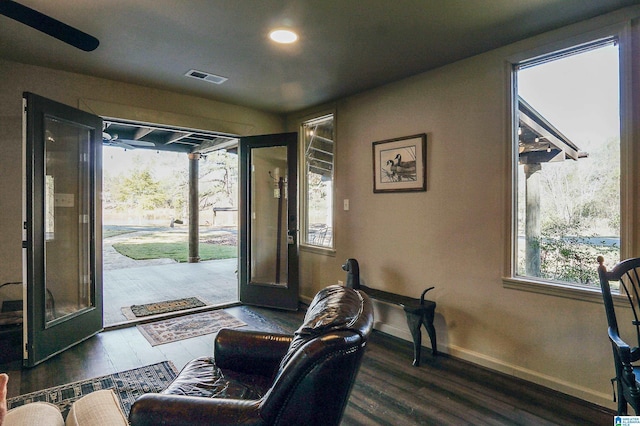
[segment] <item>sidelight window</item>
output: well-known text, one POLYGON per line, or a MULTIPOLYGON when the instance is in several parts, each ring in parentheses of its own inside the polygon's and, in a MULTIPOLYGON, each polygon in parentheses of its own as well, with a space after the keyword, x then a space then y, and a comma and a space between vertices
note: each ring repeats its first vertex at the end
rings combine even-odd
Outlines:
POLYGON ((334 116, 331 114, 303 122, 301 132, 303 142, 302 147, 303 151, 302 166, 302 183, 303 227, 302 240, 303 244, 324 248, 334 248, 333 221, 334 157, 335 153, 334 126, 334 116))

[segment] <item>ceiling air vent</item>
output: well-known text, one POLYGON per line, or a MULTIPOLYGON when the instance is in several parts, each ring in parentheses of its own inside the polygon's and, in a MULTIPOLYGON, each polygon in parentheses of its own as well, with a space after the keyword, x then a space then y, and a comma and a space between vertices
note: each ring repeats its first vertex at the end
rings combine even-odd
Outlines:
POLYGON ((186 76, 194 78, 216 84, 221 84, 228 80, 226 77, 224 77, 209 73, 192 69, 185 74, 186 76))

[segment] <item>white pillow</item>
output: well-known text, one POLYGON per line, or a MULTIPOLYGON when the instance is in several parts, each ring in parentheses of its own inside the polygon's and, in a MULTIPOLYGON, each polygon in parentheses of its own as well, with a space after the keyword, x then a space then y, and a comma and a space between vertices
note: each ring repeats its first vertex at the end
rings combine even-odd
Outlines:
POLYGON ((66 426, 91 426, 95 425, 106 426, 127 426, 128 422, 124 414, 121 409, 118 399, 113 391, 109 389, 96 391, 84 396, 73 404, 65 423, 66 426))
POLYGON ((3 426, 31 426, 35 425, 42 426, 64 426, 64 420, 58 408, 52 404, 44 402, 33 402, 12 409, 7 412, 4 421, 3 426))

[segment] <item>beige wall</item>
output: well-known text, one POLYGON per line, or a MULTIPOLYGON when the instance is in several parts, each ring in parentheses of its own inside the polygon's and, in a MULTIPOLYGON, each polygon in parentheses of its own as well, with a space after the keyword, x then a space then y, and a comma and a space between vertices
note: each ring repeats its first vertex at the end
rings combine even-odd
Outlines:
MULTIPOLYGON (((275 133, 284 130, 282 117, 247 108, 185 95, 76 74, 0 60, 0 146, 2 150, 0 157, 0 174, 2 181, 0 188, 0 211, 2 215, 0 222, 0 283, 22 280, 21 259, 21 240, 22 124, 21 109, 23 92, 28 91, 102 116, 126 119, 244 135, 275 133)), ((21 290, 15 286, 9 286, 0 290, 0 299, 21 298, 21 290)))
MULTIPOLYGON (((428 295, 438 303, 436 322, 440 351, 612 407, 610 378, 614 376, 610 348, 605 333, 605 319, 602 304, 593 302, 504 288, 503 280, 508 234, 509 159, 508 116, 508 70, 506 62, 511 55, 612 22, 630 14, 626 11, 605 20, 575 27, 492 52, 348 98, 328 106, 336 112, 337 165, 336 171, 335 254, 327 255, 301 250, 301 293, 307 299, 323 286, 345 278, 340 266, 348 256, 359 259, 363 281, 369 286, 414 296, 427 286, 437 287, 428 295), (419 133, 427 133, 427 192, 396 194, 372 194, 371 142, 419 133), (342 199, 350 199, 350 211, 342 211, 342 199)), ((0 160, 3 182, 0 186, 0 282, 20 280, 20 201, 21 195, 20 106, 21 92, 27 90, 99 114, 242 134, 270 133, 284 130, 279 117, 240 107, 99 79, 0 61, 0 143, 4 150, 0 160)), ((410 340, 401 309, 377 304, 376 328, 410 340)), ((310 110, 289 117, 290 129, 296 130, 296 122, 310 110)))
MULTIPOLYGON (((301 291, 307 298, 323 286, 346 278, 340 266, 348 257, 359 259, 361 278, 367 286, 416 297, 428 286, 437 287, 427 295, 437 302, 436 321, 439 349, 454 356, 545 385, 612 408, 610 378, 614 376, 611 348, 606 337, 606 318, 599 297, 588 301, 505 288, 502 277, 506 275, 509 232, 510 139, 508 130, 510 69, 506 61, 512 56, 629 17, 628 11, 600 21, 595 21, 494 51, 339 101, 326 107, 336 112, 336 169, 335 256, 302 250, 301 291), (427 133, 427 192, 382 194, 372 192, 372 142, 420 133, 427 133), (350 199, 350 211, 343 211, 343 199, 350 199)), ((399 308, 377 303, 376 328, 410 341, 403 313, 399 308)), ((288 116, 290 131, 310 111, 288 116)), ((429 342, 427 334, 423 332, 423 342, 429 342)))

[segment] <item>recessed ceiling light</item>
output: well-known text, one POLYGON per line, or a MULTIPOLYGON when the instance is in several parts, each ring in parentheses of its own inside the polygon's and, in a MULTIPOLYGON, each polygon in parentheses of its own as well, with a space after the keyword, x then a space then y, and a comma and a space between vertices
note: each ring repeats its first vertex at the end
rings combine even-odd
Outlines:
POLYGON ((274 30, 270 32, 269 37, 274 41, 278 43, 285 44, 295 43, 298 39, 298 35, 294 32, 290 30, 278 29, 279 30, 274 30))

